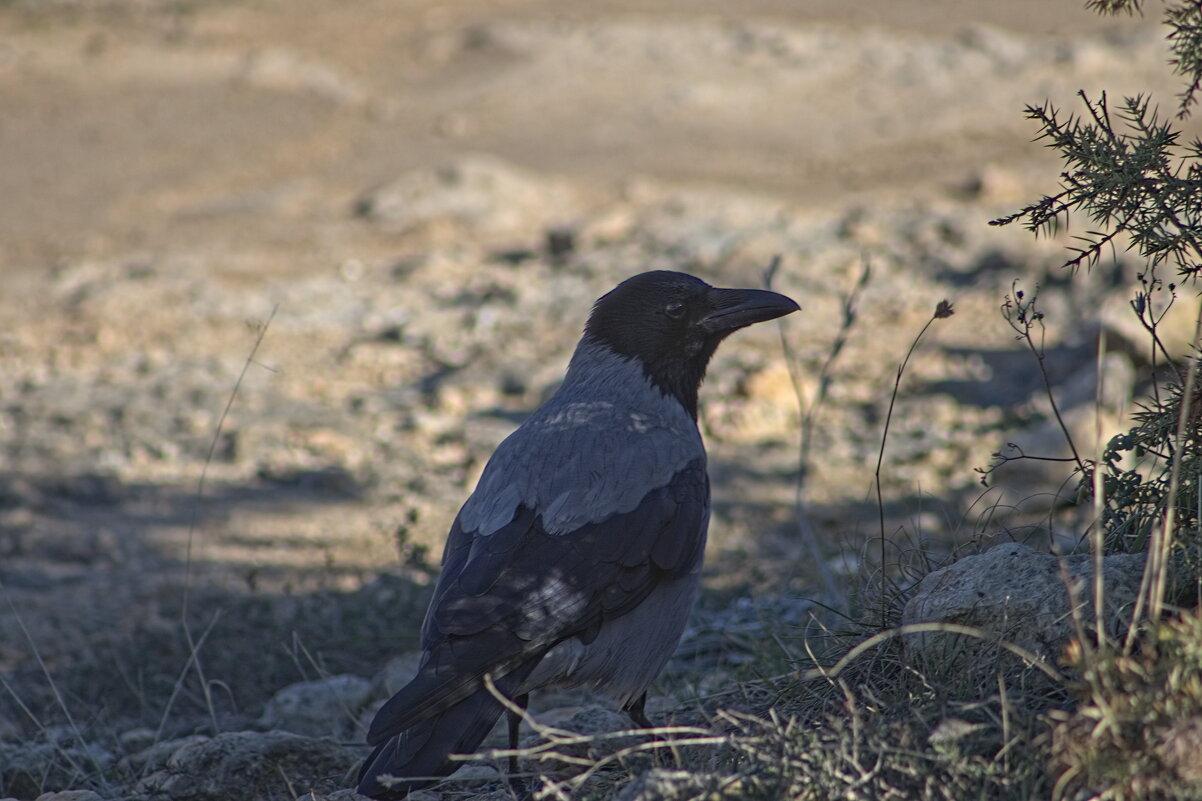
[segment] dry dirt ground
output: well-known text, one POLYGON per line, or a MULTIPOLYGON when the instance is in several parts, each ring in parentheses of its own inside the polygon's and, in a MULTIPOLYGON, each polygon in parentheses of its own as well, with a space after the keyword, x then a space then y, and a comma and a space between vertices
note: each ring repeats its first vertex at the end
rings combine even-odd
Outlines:
MULTIPOLYGON (((1028 102, 1073 107, 1075 91, 1152 92, 1167 108, 1176 89, 1156 20, 1095 18, 1072 2, 790 2, 647 2, 203 0, 0 1, 0 476, 0 739, 31 740, 68 722, 113 736, 112 752, 199 730, 245 727, 279 687, 323 673, 375 674, 390 656, 408 650, 443 532, 495 444, 555 386, 592 300, 623 277, 651 266, 689 269, 718 284, 757 284, 774 254, 783 258, 774 282, 805 308, 781 328, 745 332, 719 355, 702 401, 716 494, 706 606, 721 607, 734 595, 818 596, 820 573, 793 522, 801 405, 812 406, 852 293, 856 309, 814 419, 805 504, 842 593, 852 594, 875 523, 872 476, 897 364, 940 298, 955 302, 956 316, 937 323, 907 370, 883 471, 893 560, 926 541, 943 551, 1046 511, 1059 474, 1017 469, 982 498, 974 470, 1007 440, 1062 455, 1036 369, 996 310, 1015 279, 1044 289, 1050 369, 1075 432, 1093 442, 1098 330, 1108 331, 1106 426, 1115 427, 1137 386, 1146 351, 1123 312, 1134 264, 1121 260, 1070 281, 1057 265, 1062 245, 985 222, 1053 188, 1057 168, 1021 111, 1028 102), (199 647, 211 698, 190 670, 184 618, 199 647)), ((64 788, 61 770, 38 785, 0 786, 0 795, 64 788)), ((1072 539, 1072 517, 1047 519, 1057 536, 1072 539)))

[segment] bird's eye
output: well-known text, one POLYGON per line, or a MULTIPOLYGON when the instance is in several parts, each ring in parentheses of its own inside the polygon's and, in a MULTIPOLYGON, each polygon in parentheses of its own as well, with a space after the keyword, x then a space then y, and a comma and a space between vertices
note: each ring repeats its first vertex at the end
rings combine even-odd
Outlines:
POLYGON ((664 309, 664 313, 669 317, 675 319, 679 319, 684 316, 685 312, 684 304, 678 301, 674 301, 667 304, 664 309))

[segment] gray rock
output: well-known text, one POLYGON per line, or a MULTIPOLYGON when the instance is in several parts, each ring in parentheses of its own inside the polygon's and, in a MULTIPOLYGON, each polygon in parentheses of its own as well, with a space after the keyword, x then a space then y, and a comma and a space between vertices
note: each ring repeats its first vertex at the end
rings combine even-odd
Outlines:
POLYGON ((616 797, 614 801, 685 801, 698 798, 708 798, 710 793, 723 787, 722 778, 705 774, 679 770, 657 769, 647 771, 625 786, 616 797))
POLYGON ((148 727, 138 727, 121 733, 118 737, 118 741, 125 753, 137 753, 154 746, 157 732, 148 727))
POLYGON ((694 673, 713 670, 719 666, 741 664, 754 661, 762 650, 765 639, 784 632, 791 633, 808 628, 815 604, 807 599, 778 596, 765 598, 739 598, 721 612, 695 612, 667 669, 671 673, 694 673))
POLYGON ((372 682, 354 675, 339 675, 318 680, 293 684, 277 692, 267 705, 258 723, 265 728, 286 731, 313 737, 342 734, 355 724, 357 714, 366 702, 371 692, 372 682))
MULTIPOLYGON (((358 794, 354 789, 346 788, 326 793, 315 791, 306 793, 300 796, 298 801, 364 801, 365 797, 358 794)), ((423 790, 418 793, 411 793, 407 801, 436 801, 440 797, 436 794, 425 794, 423 790)))
POLYGON ((262 733, 245 731, 228 733, 187 743, 174 752, 163 767, 138 783, 137 793, 177 801, 224 801, 231 798, 253 798, 265 801, 291 801, 300 789, 336 790, 344 788, 349 781, 347 774, 358 759, 357 755, 331 739, 310 738, 279 731, 262 733))
POLYGON ((416 674, 421 657, 421 652, 410 652, 391 659, 381 671, 372 679, 370 691, 370 702, 359 713, 358 728, 365 733, 370 727, 371 722, 379 708, 394 694, 411 680, 416 674))
POLYGON ((386 699, 390 697, 411 681, 417 672, 421 657, 421 652, 412 652, 401 655, 390 660, 383 669, 373 679, 371 689, 372 696, 382 699, 386 699))
POLYGON ((561 220, 566 208, 573 205, 571 192, 562 182, 537 176, 493 156, 471 155, 438 167, 414 171, 367 193, 357 201, 356 212, 392 231, 401 232, 438 223, 451 223, 479 235, 500 235, 536 231, 561 220))
POLYGON ((96 792, 89 790, 68 790, 66 791, 50 792, 44 793, 37 797, 36 801, 102 801, 102 797, 96 792))
POLYGON ((539 713, 536 717, 539 723, 585 735, 604 734, 634 728, 634 724, 624 715, 612 708, 595 704, 583 706, 558 708, 539 713))
POLYGON ((210 738, 205 735, 198 734, 176 739, 154 743, 126 757, 121 761, 120 766, 132 773, 146 773, 164 768, 174 753, 188 745, 205 742, 210 738))
MULTIPOLYGON (((1039 552, 1021 543, 1006 543, 928 574, 903 611, 902 624, 949 623, 978 627, 994 638, 993 642, 940 632, 909 635, 904 640, 906 650, 927 668, 947 668, 1003 639, 1053 664, 1076 633, 1070 603, 1070 585, 1081 624, 1090 628, 1095 620, 1093 608, 1093 558, 1086 554, 1061 557, 1039 552)), ((1105 592, 1103 624, 1112 637, 1123 632, 1140 585, 1144 562, 1143 556, 1119 554, 1105 557, 1103 568, 1105 592)))
MULTIPOLYGON (((647 738, 636 736, 618 738, 605 736, 615 732, 632 729, 634 725, 626 716, 609 707, 593 704, 583 706, 565 707, 546 710, 535 715, 535 719, 541 724, 581 735, 592 736, 597 738, 574 744, 558 744, 554 750, 567 756, 599 758, 647 738)), ((543 737, 524 728, 526 733, 521 742, 523 747, 533 747, 543 742, 543 737)), ((552 763, 530 762, 540 770, 558 771, 552 763)))
POLYGON ((34 798, 48 787, 66 787, 80 783, 80 770, 92 771, 97 775, 108 769, 116 759, 112 754, 92 743, 81 743, 70 737, 56 737, 55 726, 46 731, 56 741, 52 742, 0 742, 0 785, 4 792, 25 798, 34 798))

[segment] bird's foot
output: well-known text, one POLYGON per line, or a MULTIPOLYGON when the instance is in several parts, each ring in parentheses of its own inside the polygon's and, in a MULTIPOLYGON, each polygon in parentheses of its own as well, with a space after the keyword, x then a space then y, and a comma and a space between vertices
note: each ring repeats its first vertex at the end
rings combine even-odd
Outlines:
POLYGON ((529 780, 512 773, 505 778, 513 801, 529 801, 533 798, 534 784, 529 780))
POLYGON ((671 768, 676 766, 678 761, 675 749, 670 744, 673 739, 669 736, 656 731, 657 727, 647 716, 645 712, 645 706, 647 697, 645 692, 636 699, 624 706, 621 710, 640 728, 649 730, 646 735, 653 741, 665 744, 652 750, 656 766, 671 768))

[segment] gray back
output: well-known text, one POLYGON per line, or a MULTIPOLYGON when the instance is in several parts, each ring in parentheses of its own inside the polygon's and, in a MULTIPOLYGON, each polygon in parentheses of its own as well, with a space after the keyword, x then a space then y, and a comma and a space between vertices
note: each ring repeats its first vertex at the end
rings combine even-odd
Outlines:
POLYGON ((542 511, 543 528, 550 534, 564 534, 616 514, 633 510, 649 490, 666 485, 678 471, 697 458, 704 458, 704 447, 695 422, 676 399, 667 397, 647 380, 638 362, 617 355, 605 348, 583 340, 576 350, 561 388, 495 450, 474 492, 459 513, 463 530, 487 536, 510 522, 519 503, 542 511))

